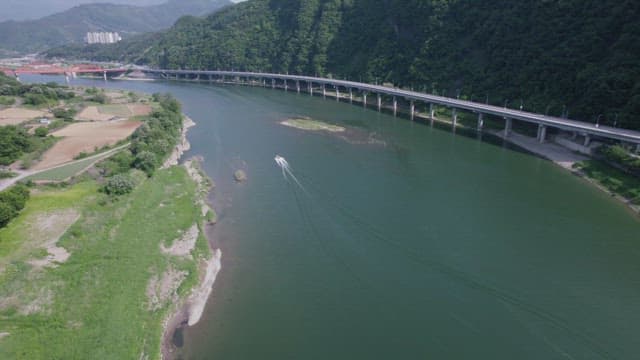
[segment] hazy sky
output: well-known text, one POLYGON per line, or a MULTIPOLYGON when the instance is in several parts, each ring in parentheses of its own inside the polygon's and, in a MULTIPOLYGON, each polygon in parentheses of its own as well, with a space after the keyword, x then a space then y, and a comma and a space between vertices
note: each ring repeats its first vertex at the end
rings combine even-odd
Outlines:
POLYGON ((145 5, 164 3, 167 0, 0 0, 0 21, 9 20, 14 20, 35 19, 58 12, 63 11, 74 6, 85 3, 93 3, 97 2, 108 3, 115 3, 135 5, 145 5))

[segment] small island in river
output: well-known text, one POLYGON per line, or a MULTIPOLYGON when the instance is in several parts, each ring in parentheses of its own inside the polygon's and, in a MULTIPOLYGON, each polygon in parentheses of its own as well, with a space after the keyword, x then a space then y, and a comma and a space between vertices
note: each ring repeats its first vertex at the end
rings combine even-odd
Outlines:
POLYGON ((344 132, 346 128, 339 126, 330 124, 320 121, 312 119, 309 117, 295 117, 284 120, 279 123, 282 125, 287 126, 295 128, 302 130, 315 131, 326 131, 335 133, 340 132, 344 132))

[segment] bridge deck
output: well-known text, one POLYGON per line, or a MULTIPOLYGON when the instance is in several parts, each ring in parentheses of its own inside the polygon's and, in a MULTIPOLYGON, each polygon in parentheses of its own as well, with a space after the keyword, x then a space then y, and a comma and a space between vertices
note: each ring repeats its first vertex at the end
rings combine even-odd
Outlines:
POLYGON ((179 75, 206 75, 247 77, 286 80, 330 85, 334 87, 343 87, 362 91, 389 95, 429 103, 486 114, 544 125, 569 131, 574 131, 584 135, 593 135, 632 143, 640 145, 640 132, 636 131, 605 126, 597 126, 585 122, 555 117, 480 103, 434 95, 383 86, 351 81, 296 75, 250 72, 228 71, 186 70, 169 70, 147 69, 142 71, 150 74, 179 75))

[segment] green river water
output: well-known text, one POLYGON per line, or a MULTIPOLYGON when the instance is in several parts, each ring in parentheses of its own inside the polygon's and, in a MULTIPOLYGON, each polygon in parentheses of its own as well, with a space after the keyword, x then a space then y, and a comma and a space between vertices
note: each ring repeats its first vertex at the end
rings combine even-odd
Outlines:
POLYGON ((213 201, 220 217, 211 234, 214 247, 222 248, 222 267, 201 322, 181 333, 182 357, 188 359, 640 359, 640 221, 623 206, 589 184, 549 162, 499 144, 489 143, 346 104, 307 95, 255 88, 159 82, 110 82, 79 80, 75 82, 150 92, 171 92, 183 103, 185 112, 198 124, 188 132, 193 149, 186 155, 204 155, 204 168, 217 184, 213 201), (306 116, 348 128, 344 135, 303 131, 279 125, 279 121, 295 116, 306 116), (286 179, 273 160, 276 153, 286 158, 301 185, 286 179), (232 179, 234 170, 245 169, 249 180, 239 184, 232 179))

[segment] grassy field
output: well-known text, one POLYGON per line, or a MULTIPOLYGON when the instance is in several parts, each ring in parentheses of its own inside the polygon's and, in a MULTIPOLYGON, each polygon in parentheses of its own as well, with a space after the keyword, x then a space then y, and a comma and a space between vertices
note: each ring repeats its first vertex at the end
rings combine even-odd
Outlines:
POLYGON ((631 200, 632 203, 636 205, 640 205, 640 180, 636 177, 627 174, 600 161, 594 160, 588 160, 575 164, 574 166, 579 169, 590 178, 594 180, 609 190, 626 198, 631 200))
MULTIPOLYGON (((181 295, 197 282, 197 261, 163 254, 160 250, 160 244, 172 241, 201 218, 198 207, 193 205, 196 199, 196 187, 182 166, 156 172, 152 178, 146 180, 129 195, 114 199, 97 192, 97 185, 91 181, 80 183, 68 189, 54 189, 37 192, 28 203, 25 211, 12 223, 0 232, 0 255, 8 266, 0 275, 0 332, 9 332, 9 336, 0 339, 0 359, 125 359, 158 358, 160 349, 161 323, 171 306, 169 301, 155 310, 150 310, 146 290, 151 278, 172 268, 187 275, 177 291, 181 295), (58 243, 72 254, 68 261, 54 268, 36 269, 28 264, 29 256, 43 256, 37 248, 23 249, 25 242, 23 238, 32 232, 35 216, 71 207, 81 215, 79 219, 65 231, 58 243), (26 311, 6 300, 17 296, 37 301, 35 311, 26 311)), ((206 254, 206 241, 200 234, 194 254, 196 259, 206 254)))
POLYGON ((129 117, 133 115, 133 114, 127 106, 128 105, 120 104, 112 104, 108 105, 102 105, 97 108, 100 113, 107 114, 124 117, 129 117))

